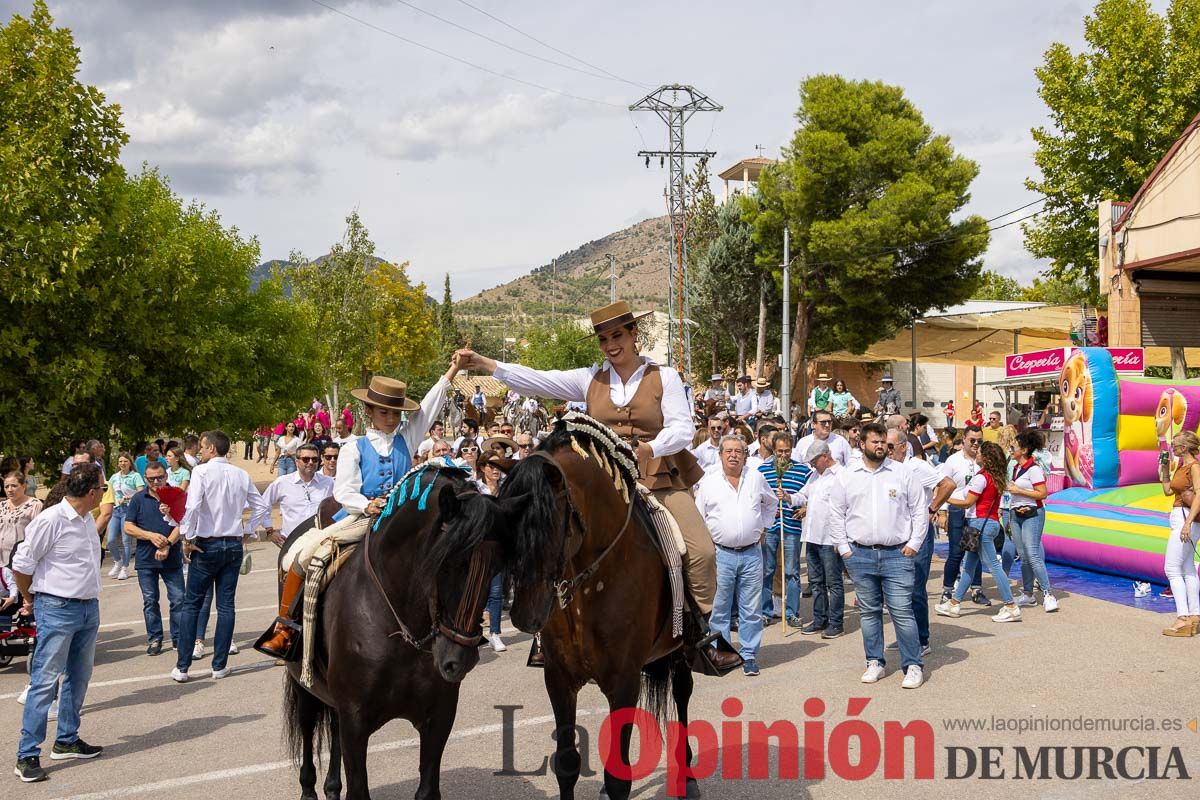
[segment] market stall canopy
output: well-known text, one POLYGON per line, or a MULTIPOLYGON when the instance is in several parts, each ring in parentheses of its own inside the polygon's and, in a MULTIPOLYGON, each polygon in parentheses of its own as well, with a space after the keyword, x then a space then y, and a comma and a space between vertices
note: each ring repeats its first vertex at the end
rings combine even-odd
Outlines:
MULTIPOLYGON (((1079 306, 1002 301, 969 301, 941 312, 932 312, 917 322, 916 329, 916 353, 918 362, 988 367, 1003 367, 1005 355, 1073 345, 1071 333, 1079 314, 1079 306)), ((821 356, 822 360, 861 362, 907 361, 912 359, 912 332, 907 327, 889 339, 877 342, 860 355, 842 351, 821 356)), ((1152 347, 1145 350, 1146 364, 1152 366, 1170 366, 1170 348, 1152 347)), ((1188 365, 1200 365, 1200 348, 1187 348, 1188 365)))

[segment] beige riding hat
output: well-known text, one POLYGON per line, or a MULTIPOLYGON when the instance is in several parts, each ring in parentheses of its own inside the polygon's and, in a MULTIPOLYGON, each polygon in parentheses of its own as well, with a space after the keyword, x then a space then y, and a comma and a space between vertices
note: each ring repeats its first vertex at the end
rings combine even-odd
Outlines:
POLYGON ((367 389, 353 389, 351 393, 353 397, 367 404, 381 407, 409 412, 419 410, 419 404, 406 397, 406 383, 382 376, 373 376, 367 389))

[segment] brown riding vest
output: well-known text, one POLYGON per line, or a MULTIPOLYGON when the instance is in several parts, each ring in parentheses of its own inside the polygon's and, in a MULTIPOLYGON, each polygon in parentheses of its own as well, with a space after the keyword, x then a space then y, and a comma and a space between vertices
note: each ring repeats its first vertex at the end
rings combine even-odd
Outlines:
MULTIPOLYGON (((607 370, 598 371, 593 377, 587 393, 588 414, 613 429, 619 436, 628 441, 636 437, 640 441, 648 441, 658 435, 664 427, 662 408, 663 388, 658 366, 648 365, 633 397, 627 406, 617 407, 611 399, 610 378, 607 370)), ((677 453, 657 458, 639 459, 640 482, 650 490, 674 489, 687 490, 704 477, 704 471, 690 451, 685 449, 677 453)))

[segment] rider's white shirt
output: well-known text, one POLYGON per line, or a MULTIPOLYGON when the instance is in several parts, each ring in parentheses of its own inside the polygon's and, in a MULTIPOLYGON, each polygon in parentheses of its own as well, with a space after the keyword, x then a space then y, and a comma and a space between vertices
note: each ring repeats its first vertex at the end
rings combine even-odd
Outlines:
MULTIPOLYGON (((596 372, 606 368, 609 372, 610 397, 614 405, 622 408, 632 402, 647 367, 655 362, 642 355, 642 363, 626 383, 622 383, 620 377, 607 360, 602 365, 563 371, 555 370, 538 371, 522 365, 497 362, 495 377, 520 392, 548 398, 569 401, 586 401, 588 389, 596 372)), ((695 431, 690 409, 679 374, 668 368, 661 368, 659 372, 663 387, 662 409, 664 420, 663 430, 649 442, 654 456, 659 457, 676 454, 690 447, 695 431)))
MULTIPOLYGON (((386 458, 391 456, 395 435, 401 436, 411 455, 415 453, 420 442, 425 437, 436 412, 443 405, 450 383, 442 376, 421 401, 419 410, 410 413, 394 434, 385 433, 372 427, 368 428, 365 435, 380 456, 386 458)), ((352 441, 347 441, 340 449, 333 496, 348 512, 362 514, 369 501, 361 492, 362 478, 359 466, 359 451, 352 441)), ((397 481, 402 476, 394 476, 397 481)))

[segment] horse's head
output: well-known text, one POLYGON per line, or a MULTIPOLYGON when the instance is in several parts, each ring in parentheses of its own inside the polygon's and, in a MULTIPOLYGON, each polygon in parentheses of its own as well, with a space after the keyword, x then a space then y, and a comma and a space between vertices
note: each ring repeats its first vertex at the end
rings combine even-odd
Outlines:
POLYGON ((481 619, 493 577, 503 566, 502 538, 508 531, 497 500, 464 487, 449 485, 443 487, 438 495, 439 513, 435 537, 427 553, 426 572, 433 581, 430 598, 431 614, 439 635, 434 638, 432 650, 435 663, 444 680, 460 682, 479 661, 478 647, 483 639, 481 619))
POLYGON ((578 549, 582 532, 581 524, 572 502, 566 477, 556 461, 544 451, 538 451, 519 461, 507 477, 500 494, 500 505, 508 523, 509 531, 506 544, 506 571, 514 589, 514 599, 509 618, 517 628, 525 632, 538 632, 544 626, 552 610, 556 583, 562 576, 566 561, 578 549))

